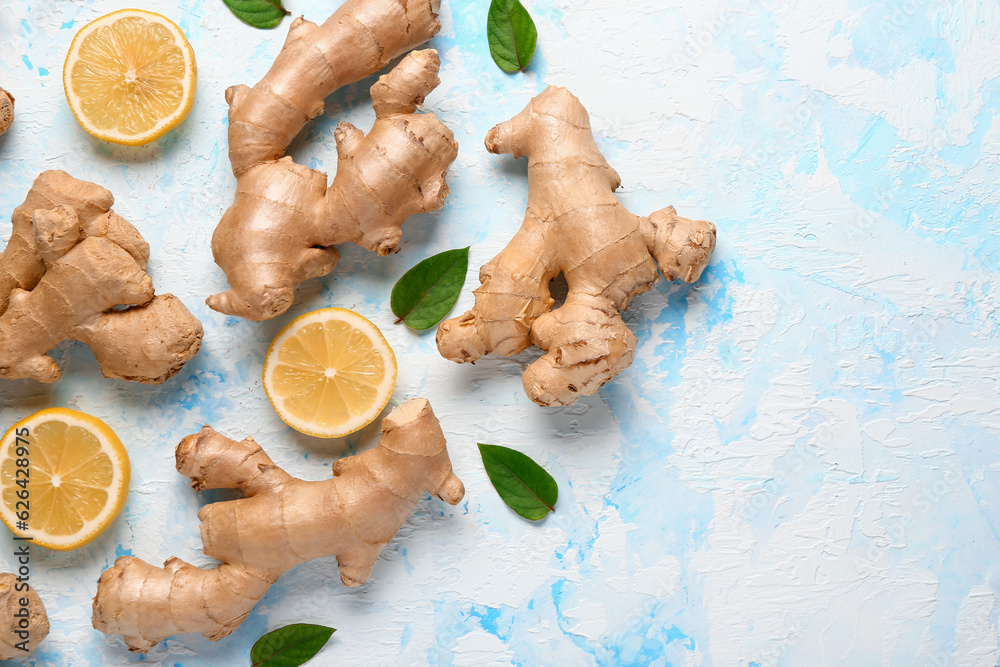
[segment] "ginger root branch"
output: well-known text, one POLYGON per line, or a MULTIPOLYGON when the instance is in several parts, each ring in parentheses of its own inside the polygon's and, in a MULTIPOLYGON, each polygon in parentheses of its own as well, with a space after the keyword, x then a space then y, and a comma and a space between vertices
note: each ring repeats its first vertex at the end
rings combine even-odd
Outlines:
POLYGON ((8 130, 14 119, 14 97, 7 91, 0 87, 0 135, 2 135, 8 130))
POLYGON ((377 119, 368 135, 346 122, 336 128, 338 167, 333 184, 328 188, 326 174, 294 163, 284 151, 306 122, 323 112, 324 99, 337 89, 381 70, 396 57, 431 38, 440 28, 437 15, 439 0, 348 0, 321 26, 299 18, 293 22, 283 48, 266 76, 252 89, 242 84, 228 89, 230 159, 237 182, 236 198, 217 226, 212 242, 214 258, 229 280, 230 290, 207 298, 208 305, 219 312, 255 320, 271 319, 288 309, 300 282, 331 273, 340 258, 335 246, 348 241, 384 256, 398 249, 401 226, 409 216, 440 209, 448 192, 445 176, 458 151, 453 135, 433 114, 415 114, 424 97, 438 85, 439 56, 433 50, 413 52, 370 89, 377 119))
POLYGON ((630 213, 614 195, 621 179, 598 150, 584 105, 566 89, 550 86, 513 119, 495 126, 484 140, 488 151, 528 157, 529 200, 523 224, 508 246, 481 269, 475 307, 461 316, 443 322, 437 333, 437 345, 442 356, 458 363, 473 362, 488 352, 511 356, 534 345, 547 352, 524 371, 523 384, 527 395, 539 405, 569 405, 580 396, 591 395, 631 364, 637 341, 619 316, 634 296, 650 289, 657 278, 657 266, 669 280, 696 281, 708 263, 717 240, 713 223, 679 217, 671 206, 643 218, 630 213), (563 273, 569 288, 565 304, 554 310, 548 284, 563 273))
POLYGON ((155 296, 151 277, 145 271, 150 249, 137 230, 111 210, 113 196, 101 186, 76 179, 61 171, 45 171, 36 179, 23 204, 13 211, 13 233, 0 258, 0 379, 30 378, 42 382, 53 382, 61 375, 58 366, 46 353, 63 340, 74 339, 91 346, 105 376, 157 384, 171 377, 200 349, 202 324, 172 294, 155 296))
POLYGON ((101 575, 93 607, 93 626, 102 632, 123 635, 131 650, 144 652, 169 635, 196 632, 215 641, 233 632, 282 573, 307 560, 336 555, 344 585, 357 586, 366 582, 381 551, 402 526, 422 496, 428 492, 454 505, 464 497, 464 486, 452 470, 443 432, 426 399, 415 399, 398 407, 382 420, 382 439, 376 448, 336 462, 333 479, 316 482, 293 478, 276 465, 251 437, 237 443, 207 427, 183 440, 176 449, 177 470, 192 479, 194 489, 232 488, 240 490, 246 498, 205 505, 199 512, 204 553, 223 562, 218 568, 201 569, 171 557, 161 569, 132 557, 123 557, 101 575))

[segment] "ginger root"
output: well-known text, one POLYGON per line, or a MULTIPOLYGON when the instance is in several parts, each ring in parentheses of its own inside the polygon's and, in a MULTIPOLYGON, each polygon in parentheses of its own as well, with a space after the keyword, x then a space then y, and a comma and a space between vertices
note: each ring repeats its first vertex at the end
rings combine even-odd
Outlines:
POLYGON ((12 215, 13 233, 0 257, 0 379, 30 378, 42 382, 53 382, 61 375, 57 364, 46 353, 63 340, 75 339, 92 347, 104 376, 158 385, 173 375, 199 350, 203 331, 200 323, 173 294, 155 296, 151 278, 145 272, 150 248, 136 229, 110 209, 114 201, 111 193, 96 184, 75 179, 62 171, 44 171, 34 182, 25 201, 12 215))
POLYGON ((0 135, 2 135, 8 130, 14 119, 14 97, 7 91, 0 87, 0 135))
POLYGON ((526 394, 539 405, 569 405, 582 395, 591 395, 631 364, 637 340, 619 316, 634 296, 650 289, 657 278, 657 265, 668 280, 696 281, 708 263, 717 238, 714 224, 681 218, 671 206, 641 218, 629 212, 613 194, 620 184, 620 177, 600 153, 593 136, 587 111, 576 97, 564 88, 550 86, 514 118, 496 126, 486 135, 486 147, 492 154, 528 155, 529 202, 521 229, 499 255, 482 267, 474 309, 441 324, 436 338, 441 355, 458 363, 473 362, 491 351, 509 357, 535 344, 547 353, 527 367, 522 379, 526 394), (562 272, 569 288, 565 304, 554 310, 548 284, 562 272))
POLYGON ((325 98, 340 87, 380 71, 395 57, 431 38, 440 28, 437 15, 440 0, 348 0, 320 27, 300 17, 293 22, 283 48, 266 76, 253 88, 242 85, 228 88, 230 161, 237 180, 236 198, 218 225, 212 240, 214 259, 227 275, 231 290, 207 298, 208 305, 219 312, 255 320, 271 319, 288 309, 300 282, 330 273, 340 259, 335 245, 349 241, 383 256, 397 250, 401 226, 409 216, 440 209, 447 195, 446 172, 458 154, 453 135, 433 114, 414 114, 426 95, 438 85, 439 57, 433 49, 412 53, 370 89, 377 119, 367 137, 353 125, 341 122, 337 128, 338 168, 333 184, 327 189, 327 174, 299 165, 283 153, 308 120, 323 112, 325 98))
POLYGON ((443 432, 426 399, 414 399, 394 409, 382 422, 382 436, 378 447, 358 455, 341 459, 332 467, 335 478, 316 482, 293 478, 275 464, 250 437, 238 443, 207 427, 183 440, 176 449, 177 470, 191 478, 194 489, 234 488, 244 492, 245 498, 206 505, 199 512, 204 553, 223 562, 218 567, 204 570, 172 557, 160 569, 134 557, 123 557, 101 575, 93 607, 93 626, 104 633, 122 635, 132 651, 145 652, 169 635, 197 632, 214 641, 233 633, 282 573, 308 560, 336 554, 343 583, 351 587, 365 583, 380 552, 402 526, 421 497, 428 492, 454 505, 464 497, 464 486, 452 470, 443 432))
POLYGON ((0 578, 0 661, 28 657, 49 633, 49 623, 44 605, 34 589, 11 573, 1 573, 0 578))

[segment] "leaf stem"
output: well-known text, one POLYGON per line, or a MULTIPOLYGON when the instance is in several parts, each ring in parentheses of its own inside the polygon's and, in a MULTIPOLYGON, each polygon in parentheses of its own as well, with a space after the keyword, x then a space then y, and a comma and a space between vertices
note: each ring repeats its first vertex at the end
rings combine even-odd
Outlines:
POLYGON ((543 499, 523 480, 508 466, 504 465, 511 473, 514 477, 518 481, 526 488, 544 505, 553 513, 555 512, 554 506, 550 505, 543 499))
POLYGON ((508 20, 511 30, 511 37, 514 48, 514 53, 518 66, 518 71, 523 71, 525 66, 522 65, 520 55, 517 48, 517 41, 516 32, 514 27, 512 18, 513 12, 508 12, 507 15, 508 20))
MULTIPOLYGON (((292 13, 281 5, 280 0, 277 3, 273 0, 264 0, 269 4, 282 11, 284 15, 289 15, 292 13)), ((255 667, 254 665, 250 667, 255 667)))

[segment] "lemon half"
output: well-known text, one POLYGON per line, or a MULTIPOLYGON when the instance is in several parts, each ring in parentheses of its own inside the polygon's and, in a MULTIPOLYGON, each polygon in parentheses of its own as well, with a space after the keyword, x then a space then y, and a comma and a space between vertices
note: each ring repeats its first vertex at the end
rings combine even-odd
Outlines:
POLYGON ((86 545, 103 532, 116 518, 125 504, 130 480, 130 465, 126 450, 114 432, 102 421, 87 414, 63 408, 51 408, 39 412, 15 424, 0 440, 0 519, 18 536, 32 538, 35 544, 57 550, 70 550, 86 545))
POLYGON ((361 429, 375 419, 387 403, 395 386, 397 371, 396 358, 378 327, 362 316, 344 308, 328 308, 303 315, 292 322, 274 339, 266 357, 263 374, 263 384, 268 397, 278 414, 289 426, 306 434, 324 438, 340 437, 361 429))
POLYGON ((115 143, 136 146, 154 141, 181 123, 189 113, 194 100, 197 74, 193 50, 179 27, 164 16, 139 9, 123 9, 98 18, 80 29, 72 41, 64 66, 64 88, 71 110, 84 130, 98 139, 115 143))

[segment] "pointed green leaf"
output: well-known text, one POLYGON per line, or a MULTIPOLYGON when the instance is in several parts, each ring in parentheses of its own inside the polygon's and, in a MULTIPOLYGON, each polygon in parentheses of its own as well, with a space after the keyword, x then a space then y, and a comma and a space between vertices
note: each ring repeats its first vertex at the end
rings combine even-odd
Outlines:
POLYGON ((222 0, 236 16, 246 23, 256 28, 267 29, 273 28, 280 24, 285 15, 290 14, 282 5, 282 0, 222 0))
POLYGON ((264 635, 253 646, 250 656, 252 667, 297 667, 307 662, 325 646, 335 629, 325 626, 309 624, 292 624, 275 630, 264 635))
POLYGON ((464 285, 468 266, 469 247, 442 252, 424 260, 412 268, 397 281, 391 293, 391 307, 398 320, 417 330, 425 330, 437 324, 453 307, 464 285))
POLYGON ((479 448, 487 474, 500 496, 508 506, 524 518, 535 521, 542 519, 553 511, 558 498, 558 486, 552 476, 528 456, 515 450, 501 446, 479 443, 479 448))
POLYGON ((537 31, 531 16, 518 0, 492 0, 487 19, 487 33, 491 54, 496 64, 506 72, 515 72, 524 70, 532 59, 535 49, 537 37, 537 31))

